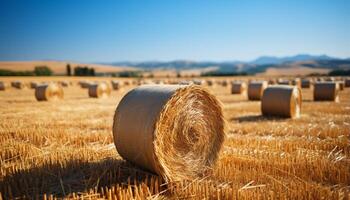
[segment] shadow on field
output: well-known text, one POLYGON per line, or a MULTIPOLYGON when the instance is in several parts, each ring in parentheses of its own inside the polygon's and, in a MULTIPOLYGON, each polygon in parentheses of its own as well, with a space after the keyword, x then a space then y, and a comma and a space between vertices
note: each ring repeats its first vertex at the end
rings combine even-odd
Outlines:
POLYGON ((242 122, 256 122, 273 121, 283 121, 287 118, 275 117, 259 115, 249 115, 247 116, 242 116, 234 118, 231 118, 230 122, 231 121, 237 121, 241 123, 242 122))
POLYGON ((91 190, 95 191, 102 187, 109 187, 114 185, 125 186, 132 184, 149 183, 151 178, 159 179, 159 177, 155 175, 140 169, 128 162, 121 160, 111 159, 108 159, 97 162, 91 162, 75 160, 66 162, 45 164, 41 166, 28 169, 19 170, 13 174, 4 176, 2 180, 0 180, 0 191, 5 199, 11 199, 14 197, 21 197, 25 196, 30 197, 41 197, 45 194, 51 194, 57 197, 63 197, 73 192, 77 194, 91 190))

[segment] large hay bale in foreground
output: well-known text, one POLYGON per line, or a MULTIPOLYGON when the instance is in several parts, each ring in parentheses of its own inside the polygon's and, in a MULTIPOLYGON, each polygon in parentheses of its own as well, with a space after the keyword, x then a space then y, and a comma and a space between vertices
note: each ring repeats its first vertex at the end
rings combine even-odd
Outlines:
POLYGON ((268 85, 266 81, 253 81, 248 84, 248 99, 251 100, 260 100, 262 96, 264 90, 268 85))
POLYGON ((192 85, 188 86, 182 85, 144 85, 131 90, 128 94, 123 97, 116 110, 114 118, 113 129, 114 140, 118 153, 125 159, 143 168, 162 176, 167 181, 176 181, 186 179, 193 179, 206 173, 212 166, 216 160, 224 140, 224 122, 222 110, 220 104, 216 98, 200 86, 192 85))
POLYGON ((103 83, 90 84, 89 87, 88 91, 89 97, 100 98, 105 98, 110 96, 111 90, 110 86, 106 83, 102 82, 103 83))
POLYGON ((11 86, 18 89, 22 89, 25 88, 25 84, 23 82, 19 81, 13 81, 12 83, 11 81, 11 86))
POLYGON ((314 97, 314 101, 333 101, 338 102, 339 100, 339 84, 335 82, 318 82, 314 84, 314 91, 313 95, 314 97))
POLYGON ((279 86, 269 86, 264 90, 263 95, 261 102, 261 106, 262 114, 268 116, 276 116, 283 117, 296 118, 300 117, 301 104, 302 100, 300 87, 294 86, 287 86, 281 85, 279 86))
POLYGON ((247 84, 244 82, 234 82, 230 85, 232 85, 231 88, 231 94, 245 94, 247 91, 247 84))
POLYGON ((63 99, 64 93, 62 88, 60 85, 52 83, 48 84, 37 85, 35 88, 35 96, 38 101, 47 101, 58 100, 63 99))

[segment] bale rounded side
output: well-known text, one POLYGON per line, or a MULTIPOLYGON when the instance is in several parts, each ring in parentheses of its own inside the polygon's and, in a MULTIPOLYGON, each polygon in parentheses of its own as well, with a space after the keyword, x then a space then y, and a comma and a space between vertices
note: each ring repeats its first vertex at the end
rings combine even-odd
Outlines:
POLYGON ((313 94, 314 98, 314 101, 333 101, 338 102, 339 100, 339 84, 335 82, 318 82, 314 84, 314 90, 313 94))
POLYGON ((167 181, 176 181, 186 179, 193 179, 203 175, 209 170, 215 162, 224 140, 224 121, 221 106, 217 99, 206 90, 199 86, 193 85, 188 86, 184 85, 144 85, 131 90, 128 94, 123 97, 116 110, 114 118, 113 129, 114 140, 118 153, 125 159, 143 168, 162 176, 167 181))
POLYGON ((302 99, 301 92, 300 88, 296 86, 285 86, 281 85, 279 86, 269 86, 264 90, 262 99, 261 104, 261 110, 263 115, 268 116, 274 116, 292 118, 296 118, 300 117, 302 99))
POLYGON ((248 99, 251 100, 260 100, 262 96, 264 90, 268 85, 269 84, 265 81, 253 81, 248 84, 248 99))
POLYGON ((47 84, 37 85, 35 88, 35 98, 39 101, 50 101, 63 99, 64 95, 64 94, 63 90, 61 86, 57 84, 51 83, 52 84, 47 84))

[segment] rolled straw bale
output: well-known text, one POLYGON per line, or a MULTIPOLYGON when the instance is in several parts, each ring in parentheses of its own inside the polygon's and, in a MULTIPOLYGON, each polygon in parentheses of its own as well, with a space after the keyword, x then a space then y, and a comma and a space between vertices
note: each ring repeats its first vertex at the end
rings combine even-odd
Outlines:
POLYGON ((114 90, 119 90, 121 86, 120 81, 112 80, 111 83, 113 91, 114 90))
POLYGON ((100 98, 104 98, 110 96, 111 90, 110 86, 107 84, 103 82, 102 83, 90 84, 89 87, 88 91, 89 97, 100 98))
POLYGON ((7 86, 5 82, 1 81, 0 82, 0 91, 2 91, 6 90, 7 86))
POLYGON ((30 83, 30 87, 31 89, 35 89, 38 84, 39 86, 39 83, 35 81, 31 81, 30 83))
POLYGON ((291 85, 296 86, 299 88, 301 88, 301 79, 300 78, 296 78, 291 81, 291 85))
POLYGON ((248 99, 251 100, 260 100, 262 96, 264 90, 268 85, 266 81, 251 81, 248 85, 248 99))
POLYGON ((231 94, 245 94, 247 91, 247 84, 244 82, 234 82, 230 85, 232 85, 231 90, 231 94))
POLYGON ((275 85, 277 81, 274 79, 270 79, 268 82, 269 85, 275 85))
POLYGON ((291 85, 292 84, 290 80, 280 79, 278 79, 278 85, 291 85))
POLYGON ((223 80, 221 83, 222 86, 225 87, 228 85, 228 81, 227 80, 223 80))
POLYGON ((64 93, 62 88, 60 85, 52 83, 48 84, 40 84, 35 87, 35 96, 38 101, 47 101, 63 99, 64 93))
POLYGON ((131 90, 128 94, 123 97, 116 110, 114 118, 113 129, 114 140, 118 153, 125 159, 141 167, 161 176, 167 181, 176 181, 186 179, 192 179, 204 175, 211 167, 215 162, 224 140, 225 135, 224 130, 224 122, 222 110, 220 104, 216 98, 200 86, 192 85, 188 86, 184 85, 144 85, 131 90))
POLYGON ((301 88, 311 88, 312 84, 312 81, 309 79, 302 79, 301 82, 301 88))
POLYGON ((130 83, 127 79, 126 81, 125 79, 124 84, 126 86, 130 85, 130 83))
POLYGON ((339 84, 335 82, 318 82, 314 84, 314 91, 313 95, 314 97, 314 101, 333 101, 338 102, 339 100, 339 94, 338 96, 339 90, 339 84))
POLYGON ((68 87, 70 84, 70 82, 68 81, 60 81, 59 84, 63 87, 68 87))
POLYGON ((25 83, 24 85, 21 81, 13 81, 12 83, 11 81, 11 86, 18 89, 23 89, 25 87, 25 83))
POLYGON ((277 85, 279 86, 269 86, 264 90, 261 102, 261 106, 262 114, 266 116, 275 116, 292 118, 296 118, 300 117, 301 103, 302 102, 301 91, 299 87, 295 86, 277 85))
POLYGON ((206 82, 208 86, 212 86, 214 82, 213 80, 206 80, 206 82))
POLYGON ((335 77, 326 77, 324 80, 324 81, 329 82, 334 82, 336 80, 335 77))
POLYGON ((345 81, 343 82, 345 82, 344 86, 346 87, 350 87, 350 79, 345 79, 345 81))
POLYGON ((204 83, 204 81, 199 79, 194 79, 193 82, 195 85, 203 85, 204 83))
POLYGON ((344 90, 345 86, 345 85, 344 81, 336 81, 339 85, 339 89, 340 91, 344 90))
POLYGON ((90 84, 93 84, 91 82, 87 81, 79 81, 79 86, 80 84, 81 88, 89 88, 90 84))

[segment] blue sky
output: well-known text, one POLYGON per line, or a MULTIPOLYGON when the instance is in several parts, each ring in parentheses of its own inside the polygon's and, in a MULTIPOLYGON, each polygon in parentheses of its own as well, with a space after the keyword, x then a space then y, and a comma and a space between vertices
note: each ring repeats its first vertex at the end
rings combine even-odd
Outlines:
POLYGON ((262 55, 285 56, 301 53, 320 54, 326 54, 339 57, 350 57, 350 1, 346 0, 236 0, 226 1, 210 0, 146 0, 142 1, 132 0, 27 0, 0 0, 0 60, 65 60, 87 62, 137 61, 154 60, 172 60, 181 59, 213 61, 234 60, 251 60, 262 55))

